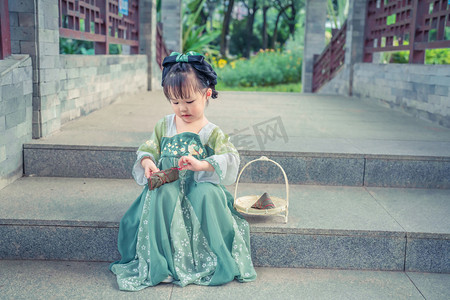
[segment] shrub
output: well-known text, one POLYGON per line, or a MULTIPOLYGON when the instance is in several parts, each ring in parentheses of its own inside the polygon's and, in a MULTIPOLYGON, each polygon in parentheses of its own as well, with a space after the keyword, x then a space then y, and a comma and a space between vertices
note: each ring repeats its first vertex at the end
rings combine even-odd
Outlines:
MULTIPOLYGON (((425 64, 450 64, 450 49, 446 48, 441 49, 427 49, 425 53, 425 64)), ((382 52, 382 63, 409 63, 409 51, 400 51, 396 52, 382 52)))
POLYGON ((260 86, 268 86, 286 83, 300 82, 301 78, 301 70, 302 62, 300 53, 293 53, 289 51, 283 53, 278 51, 271 50, 261 51, 249 59, 240 59, 235 61, 223 63, 223 59, 218 61, 214 59, 212 62, 218 74, 220 80, 227 86, 234 87, 239 86, 243 87, 260 86))
POLYGON ((442 49, 428 49, 426 52, 425 64, 450 64, 450 49, 446 48, 442 49))

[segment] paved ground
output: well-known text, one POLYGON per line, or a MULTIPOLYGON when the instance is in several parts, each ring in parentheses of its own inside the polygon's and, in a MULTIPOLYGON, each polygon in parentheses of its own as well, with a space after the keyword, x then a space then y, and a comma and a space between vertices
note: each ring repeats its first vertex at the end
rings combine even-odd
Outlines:
MULTIPOLYGON (((335 234, 344 229, 348 235, 352 232, 398 232, 440 234, 450 234, 450 191, 445 189, 416 189, 394 188, 299 185, 298 185, 290 185, 289 223, 285 224, 283 217, 277 216, 272 217, 248 216, 252 232, 315 232, 335 234)), ((2 190, 0 194, 0 222, 14 219, 25 223, 42 220, 62 225, 66 222, 103 222, 117 224, 124 213, 143 189, 130 179, 102 179, 35 177, 23 177, 2 190)), ((285 186, 281 184, 247 184, 239 185, 238 196, 258 194, 266 189, 271 195, 285 198, 285 186)), ((233 195, 235 185, 227 187, 233 195)))
MULTIPOLYGON (((222 92, 217 100, 212 100, 207 111, 208 119, 217 124, 227 133, 233 133, 246 145, 233 141, 240 149, 257 150, 401 155, 450 156, 450 130, 382 107, 346 97, 279 93, 222 92), (264 140, 264 131, 275 136, 273 141, 264 140)), ((162 285, 136 293, 118 292, 114 277, 107 269, 107 263, 81 262, 17 261, 0 260, 0 299, 122 299, 146 298, 157 299, 275 299, 450 299, 450 274, 337 270, 258 268, 258 280, 252 283, 242 284, 235 282, 219 287, 206 287, 190 286, 183 288, 171 285, 162 285)), ((292 203, 289 225, 277 224, 278 227, 369 230, 449 233, 447 190, 395 189, 354 187, 323 187, 307 186, 296 192, 294 187, 292 199, 303 199, 292 203), (423 199, 429 200, 430 192, 434 193, 436 211, 431 211, 423 199)), ((32 142, 39 143, 74 145, 121 146, 136 147, 148 137, 158 119, 172 111, 161 92, 147 92, 122 99, 107 107, 63 126, 61 131, 50 137, 32 142)), ((97 216, 88 202, 69 202, 58 211, 51 199, 43 205, 28 202, 18 203, 7 207, 13 209, 24 204, 28 209, 19 208, 25 219, 30 211, 53 219, 82 220, 91 214, 97 216), (48 216, 45 212, 52 211, 52 215, 48 216)), ((118 200, 121 194, 136 194, 138 189, 126 180, 123 185, 110 181, 118 190, 117 199, 105 204, 108 208, 105 221, 116 222, 128 204, 118 200)), ((103 197, 103 192, 85 184, 79 179, 90 202, 103 197)), ((46 178, 26 178, 29 189, 21 193, 31 193, 41 187, 38 181, 46 178)), ((51 191, 42 191, 43 195, 60 193, 64 186, 63 182, 51 191)), ((255 219, 251 223, 254 230, 266 225, 255 219)), ((12 212, 2 211, 7 217, 12 212)), ((101 183, 103 189, 109 185, 101 183)))
POLYGON ((107 263, 33 261, 0 261, 0 299, 161 299, 293 299, 422 299, 435 300, 450 299, 450 275, 446 274, 417 273, 341 270, 305 269, 277 268, 257 268, 258 279, 250 283, 242 283, 234 282, 218 287, 204 287, 192 285, 183 288, 170 284, 163 284, 136 292, 125 292, 119 291, 113 274, 109 271, 107 263))
MULTIPOLYGON (((206 113, 210 121, 218 125, 228 134, 235 134, 233 141, 239 149, 311 152, 440 156, 450 156, 450 129, 438 126, 377 105, 347 97, 310 94, 283 93, 221 92, 218 99, 211 100, 206 113), (274 138, 266 139, 267 133, 274 138)), ((50 137, 33 142, 40 143, 74 145, 129 146, 136 147, 148 138, 156 122, 165 115, 171 113, 171 107, 161 92, 145 92, 123 98, 111 105, 76 121, 65 124, 59 132, 50 137)))

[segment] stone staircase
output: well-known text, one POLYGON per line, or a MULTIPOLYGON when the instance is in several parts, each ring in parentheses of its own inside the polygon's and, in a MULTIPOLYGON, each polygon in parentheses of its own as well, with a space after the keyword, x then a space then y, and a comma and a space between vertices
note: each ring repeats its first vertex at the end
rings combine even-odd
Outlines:
MULTIPOLYGON (((246 162, 264 155, 278 162, 285 170, 289 179, 290 193, 289 222, 285 225, 283 217, 247 217, 251 226, 252 259, 257 267, 288 267, 431 272, 450 273, 450 158, 447 147, 450 143, 450 130, 442 129, 448 136, 448 140, 428 142, 435 147, 440 143, 444 146, 428 155, 426 151, 407 154, 394 154, 390 151, 376 153, 283 151, 283 149, 253 150, 241 150, 241 168, 246 162)), ((102 146, 97 143, 58 143, 58 136, 24 145, 24 177, 0 191, 0 259, 19 260, 44 260, 110 262, 120 258, 116 248, 119 219, 140 193, 141 189, 131 178, 130 171, 135 158, 136 147, 117 145, 102 146)), ((277 167, 266 162, 258 162, 247 168, 239 186, 239 195, 268 193, 284 197, 283 176, 277 167)), ((230 192, 234 193, 234 186, 229 186, 230 192)))

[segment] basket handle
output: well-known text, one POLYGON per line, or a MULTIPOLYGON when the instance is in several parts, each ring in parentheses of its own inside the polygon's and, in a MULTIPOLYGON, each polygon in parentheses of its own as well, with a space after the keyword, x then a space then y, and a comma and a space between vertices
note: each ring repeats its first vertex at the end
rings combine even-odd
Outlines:
POLYGON ((243 167, 238 176, 236 183, 235 191, 234 196, 234 201, 236 201, 237 196, 237 192, 240 178, 242 174, 246 167, 250 165, 252 163, 258 161, 266 161, 271 162, 278 166, 281 170, 283 174, 285 182, 286 192, 286 205, 288 208, 289 202, 289 190, 288 179, 284 170, 281 166, 281 165, 265 156, 261 156, 260 158, 253 160, 249 162, 243 167))

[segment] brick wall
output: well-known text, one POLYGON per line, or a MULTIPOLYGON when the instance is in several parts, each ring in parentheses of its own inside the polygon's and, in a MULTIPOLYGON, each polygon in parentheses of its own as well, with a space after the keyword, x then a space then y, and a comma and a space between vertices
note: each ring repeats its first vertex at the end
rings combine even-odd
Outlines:
POLYGON ((91 112, 107 105, 118 99, 123 94, 130 94, 146 90, 147 88, 147 57, 144 55, 134 55, 130 56, 124 55, 115 56, 99 55, 94 56, 72 55, 60 55, 60 64, 61 68, 56 75, 59 75, 59 90, 58 94, 60 105, 60 116, 62 124, 91 112))
POLYGON ((374 64, 358 63, 354 65, 353 90, 353 96, 385 104, 391 108, 402 111, 419 118, 433 122, 446 127, 450 127, 450 66, 446 65, 425 65, 403 64, 374 64))
POLYGON ((32 103, 32 65, 31 58, 27 55, 13 55, 4 60, 0 60, 0 189, 4 187, 16 179, 22 176, 23 170, 23 153, 22 149, 23 143, 31 141, 32 103))

